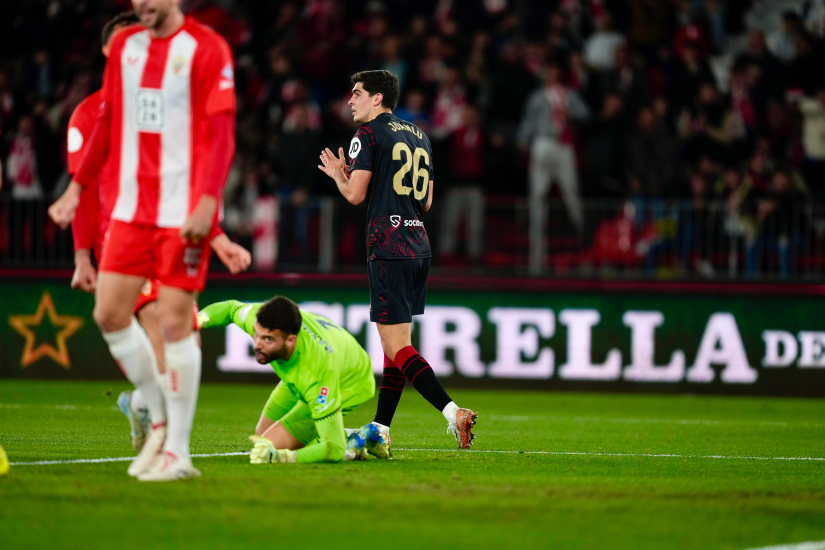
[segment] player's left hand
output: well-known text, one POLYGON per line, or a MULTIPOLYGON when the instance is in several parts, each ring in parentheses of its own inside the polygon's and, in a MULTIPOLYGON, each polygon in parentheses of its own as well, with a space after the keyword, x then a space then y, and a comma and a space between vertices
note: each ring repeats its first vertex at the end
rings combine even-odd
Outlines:
POLYGON ((198 239, 207 237, 211 232, 217 208, 217 198, 207 195, 202 195, 196 207, 189 216, 180 230, 181 239, 185 242, 190 239, 197 241, 198 239))
POLYGON ((74 219, 77 208, 79 204, 82 188, 80 184, 73 180, 58 200, 53 203, 48 209, 48 214, 52 221, 62 229, 67 229, 74 219))
POLYGON ((253 448, 250 455, 250 464, 257 464, 280 463, 296 463, 295 451, 283 449, 275 449, 270 440, 262 436, 257 436, 253 435, 248 437, 254 444, 253 448))
POLYGON ((94 293, 96 286, 96 271, 91 262, 89 250, 85 249, 79 249, 75 254, 75 270, 71 282, 71 288, 89 293, 94 293))
POLYGON ((244 271, 248 269, 251 263, 251 253, 243 247, 231 241, 224 233, 214 238, 211 242, 211 247, 221 261, 229 270, 233 275, 244 271))
POLYGON ((344 183, 349 180, 349 170, 343 148, 339 148, 338 152, 340 157, 336 157, 330 149, 327 148, 321 152, 320 157, 322 164, 317 167, 335 181, 344 183))

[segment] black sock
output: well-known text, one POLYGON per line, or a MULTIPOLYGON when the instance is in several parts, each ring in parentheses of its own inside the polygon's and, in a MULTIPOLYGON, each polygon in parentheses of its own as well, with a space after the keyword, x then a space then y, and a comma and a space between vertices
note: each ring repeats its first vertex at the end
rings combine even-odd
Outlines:
POLYGON ((452 401, 436 377, 430 365, 411 345, 398 352, 395 358, 395 363, 402 373, 422 396, 440 412, 452 401))
POLYGON ((383 374, 379 389, 378 403, 374 422, 390 427, 394 415, 400 400, 406 379, 401 372, 385 354, 384 363, 383 374))

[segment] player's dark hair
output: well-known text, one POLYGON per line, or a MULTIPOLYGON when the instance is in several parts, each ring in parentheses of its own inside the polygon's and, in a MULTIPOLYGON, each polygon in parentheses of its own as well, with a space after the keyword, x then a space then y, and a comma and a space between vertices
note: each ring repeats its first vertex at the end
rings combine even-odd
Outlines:
POLYGON ((263 327, 269 330, 280 330, 288 335, 297 334, 301 328, 302 318, 297 304, 289 298, 282 296, 275 296, 263 304, 259 309, 257 315, 257 322, 263 327))
POLYGON ((400 93, 400 84, 397 76, 390 72, 385 70, 374 70, 357 72, 351 76, 351 83, 354 85, 361 82, 364 89, 372 96, 380 92, 383 97, 381 104, 386 108, 394 111, 397 105, 400 93))
POLYGON ((132 10, 127 12, 121 12, 108 21, 103 27, 101 33, 101 46, 105 46, 109 41, 116 30, 120 27, 129 25, 140 22, 138 18, 132 10))

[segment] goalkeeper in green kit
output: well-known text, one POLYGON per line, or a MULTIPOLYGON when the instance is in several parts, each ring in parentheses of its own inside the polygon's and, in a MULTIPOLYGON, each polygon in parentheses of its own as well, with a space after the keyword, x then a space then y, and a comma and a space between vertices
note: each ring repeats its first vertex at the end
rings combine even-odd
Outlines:
POLYGON ((264 303, 247 304, 236 301, 219 302, 205 308, 197 314, 200 329, 226 326, 233 322, 253 337, 256 360, 261 364, 269 363, 281 380, 272 393, 265 406, 254 436, 249 436, 254 444, 250 458, 253 464, 335 462, 366 459, 368 454, 389 458, 389 448, 383 436, 368 426, 360 431, 344 429, 343 417, 359 405, 371 399, 375 393, 375 380, 369 356, 347 331, 321 316, 300 310, 295 302, 283 296, 277 296, 264 303))

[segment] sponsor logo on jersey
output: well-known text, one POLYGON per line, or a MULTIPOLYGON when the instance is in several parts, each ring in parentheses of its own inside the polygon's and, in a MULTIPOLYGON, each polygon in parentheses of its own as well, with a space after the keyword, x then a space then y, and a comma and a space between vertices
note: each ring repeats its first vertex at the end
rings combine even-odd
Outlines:
MULTIPOLYGON (((403 220, 403 227, 424 227, 423 221, 417 220, 403 220)), ((402 225, 401 219, 401 215, 390 215, 390 221, 394 229, 402 225)))
POLYGON ((328 387, 325 386, 320 389, 320 392, 316 400, 318 404, 324 405, 326 402, 329 391, 328 387))
POLYGON ((136 123, 138 130, 146 132, 158 132, 162 131, 165 125, 165 96, 161 90, 153 89, 140 88, 137 93, 136 102, 136 123))
POLYGON ((223 69, 222 69, 218 86, 221 91, 229 89, 234 88, 234 71, 232 65, 228 62, 223 69))
POLYGON ((361 150, 362 146, 359 137, 354 137, 351 141, 349 151, 349 155, 352 160, 357 157, 361 150))

